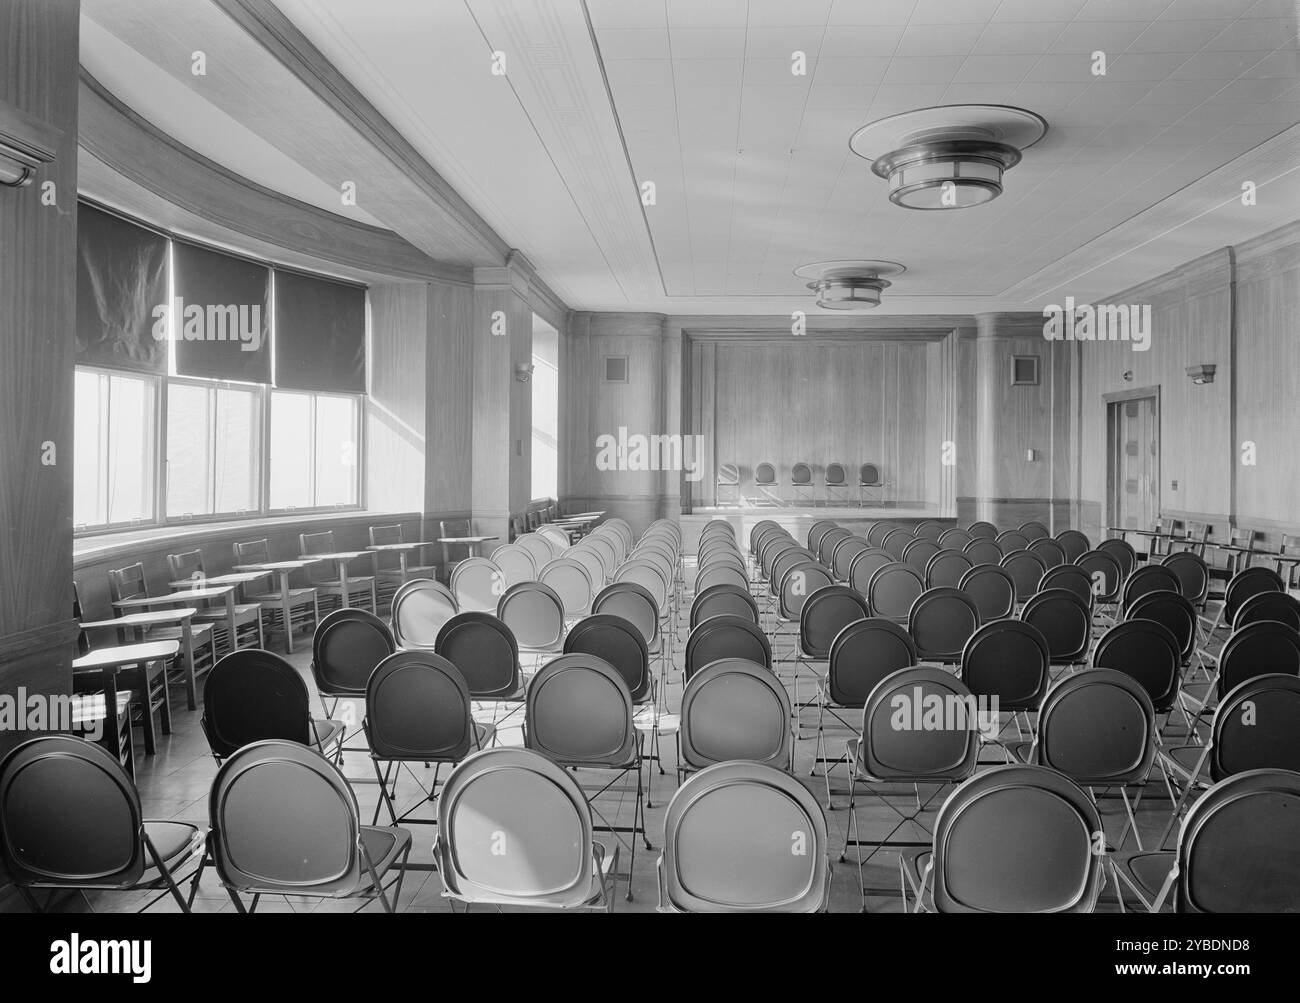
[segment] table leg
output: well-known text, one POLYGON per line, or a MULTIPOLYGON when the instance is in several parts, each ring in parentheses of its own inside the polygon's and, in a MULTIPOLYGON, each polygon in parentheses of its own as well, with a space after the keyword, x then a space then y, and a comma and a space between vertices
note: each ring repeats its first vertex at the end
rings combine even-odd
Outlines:
POLYGON ((182 622, 182 654, 186 685, 187 707, 191 712, 197 709, 197 696, 195 675, 196 671, 192 635, 192 628, 189 617, 182 622))
POLYGON ((338 564, 339 579, 341 591, 341 608, 346 608, 350 607, 347 568, 347 562, 339 559, 338 564))
MULTIPOLYGON (((115 751, 120 750, 121 733, 117 710, 118 703, 116 678, 117 666, 105 666, 102 671, 103 683, 102 687, 106 704, 104 726, 112 736, 112 745, 115 751)), ((130 709, 128 705, 127 713, 128 717, 127 726, 128 738, 130 734, 130 709)))
POLYGON ((289 655, 293 653, 293 627, 292 627, 289 572, 282 570, 279 575, 280 581, 281 610, 282 614, 282 625, 285 632, 286 651, 289 655))

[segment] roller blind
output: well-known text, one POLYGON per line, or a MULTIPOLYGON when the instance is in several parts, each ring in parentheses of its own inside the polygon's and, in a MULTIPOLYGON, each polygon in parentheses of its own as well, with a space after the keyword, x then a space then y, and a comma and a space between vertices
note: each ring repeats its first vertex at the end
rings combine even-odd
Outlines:
POLYGON ((156 311, 165 307, 167 292, 167 241, 165 237, 83 203, 78 206, 78 264, 75 359, 78 364, 110 367, 150 373, 165 372, 167 357, 163 328, 158 326, 155 338, 156 311))
POLYGON ((364 393, 366 389, 365 319, 365 288, 277 270, 275 281, 276 385, 285 389, 318 392, 364 393))
POLYGON ((272 355, 269 334, 270 268, 245 260, 177 241, 174 245, 174 300, 170 313, 175 349, 177 375, 270 384, 272 355))

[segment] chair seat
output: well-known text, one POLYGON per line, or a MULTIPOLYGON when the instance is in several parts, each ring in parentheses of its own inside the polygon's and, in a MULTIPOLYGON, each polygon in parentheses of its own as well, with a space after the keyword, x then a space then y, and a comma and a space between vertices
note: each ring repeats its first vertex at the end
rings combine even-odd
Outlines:
MULTIPOLYGON (((103 692, 76 695, 72 702, 72 724, 74 728, 107 719, 107 703, 103 692)), ((131 689, 118 689, 116 701, 119 720, 129 710, 132 693, 131 689)))
MULTIPOLYGON (((246 598, 251 602, 262 604, 274 604, 277 608, 282 601, 282 596, 278 591, 265 593, 247 594, 246 598)), ((291 604, 308 603, 312 600, 315 590, 311 588, 290 588, 288 597, 291 604)))
MULTIPOLYGON (((206 608, 197 610, 193 619, 207 623, 221 623, 227 619, 227 614, 224 608, 206 608)), ((236 604, 234 608, 234 615, 237 620, 255 618, 260 612, 260 607, 255 604, 236 604)))
POLYGON ((1197 776, 1193 778, 1193 772, 1198 761, 1205 751, 1205 746, 1201 745, 1168 747, 1161 750, 1160 754, 1162 759, 1179 775, 1185 779, 1192 779, 1204 785, 1208 786, 1210 782, 1208 771, 1208 758, 1197 776))
POLYGON ((1176 853, 1172 851, 1155 851, 1135 854, 1122 861, 1122 865, 1128 875, 1150 901, 1158 894, 1176 861, 1176 853))
POLYGON ((900 852, 900 868, 914 899, 922 899, 925 890, 922 883, 926 867, 930 864, 933 854, 932 849, 925 847, 906 848, 900 852))
POLYGON ((488 747, 494 739, 496 734, 496 726, 492 723, 485 723, 474 721, 476 738, 479 749, 484 749, 488 747))
MULTIPOLYGON (((360 829, 361 842, 369 856, 376 872, 381 878, 385 872, 405 849, 412 844, 412 836, 410 831, 399 827, 380 827, 362 825, 360 829)), ((362 872, 362 881, 357 891, 372 890, 373 883, 367 869, 363 865, 362 872)))
POLYGON ((343 723, 330 719, 313 719, 311 723, 316 741, 321 749, 328 749, 332 744, 336 744, 341 741, 345 728, 343 723))
MULTIPOLYGON (((202 853, 206 832, 193 824, 169 821, 145 820, 144 825, 146 835, 152 843, 167 870, 171 871, 188 856, 202 853)), ((152 856, 147 856, 149 863, 139 884, 146 885, 162 878, 153 862, 152 856)))

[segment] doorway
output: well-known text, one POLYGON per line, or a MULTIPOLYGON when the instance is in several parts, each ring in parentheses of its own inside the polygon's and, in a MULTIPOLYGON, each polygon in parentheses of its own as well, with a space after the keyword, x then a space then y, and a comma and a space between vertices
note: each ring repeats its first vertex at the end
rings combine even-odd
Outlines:
POLYGON ((1107 525, 1125 530, 1150 530, 1158 519, 1160 510, 1159 387, 1151 387, 1120 394, 1106 395, 1108 459, 1107 474, 1107 525))

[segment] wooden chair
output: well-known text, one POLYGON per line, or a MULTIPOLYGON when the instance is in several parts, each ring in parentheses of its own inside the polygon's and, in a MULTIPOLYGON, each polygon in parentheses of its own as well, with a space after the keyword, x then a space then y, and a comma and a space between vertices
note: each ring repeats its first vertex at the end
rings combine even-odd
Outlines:
MULTIPOLYGON (((261 618, 260 604, 235 602, 233 617, 234 639, 230 638, 230 617, 227 610, 208 606, 205 601, 199 605, 195 621, 212 623, 218 644, 229 652, 244 647, 264 648, 265 641, 261 618)), ((167 555, 170 581, 192 580, 201 586, 207 577, 202 552, 197 550, 167 555)))
MULTIPOLYGON (((377 612, 376 580, 373 575, 353 576, 349 573, 344 581, 337 577, 337 567, 331 564, 327 571, 323 564, 313 564, 309 572, 311 583, 320 598, 334 600, 330 605, 344 606, 343 598, 346 590, 346 605, 365 608, 368 599, 370 612, 377 612)), ((300 553, 304 555, 337 553, 333 531, 299 534, 300 553)))
MULTIPOLYGON (((213 623, 196 621, 197 613, 189 621, 190 645, 187 651, 183 645, 169 670, 175 680, 185 687, 188 709, 197 709, 197 683, 214 665, 218 657, 217 635, 213 623)), ((115 608, 118 644, 125 644, 134 641, 172 640, 183 641, 185 630, 178 616, 170 615, 163 609, 154 609, 142 612, 125 612, 115 608)), ((109 572, 110 597, 113 602, 149 597, 142 564, 137 564, 109 572)), ((176 598, 175 605, 197 610, 197 604, 176 598)), ((76 599, 77 586, 74 581, 74 603, 76 599)))
MULTIPOLYGON (((461 560, 474 554, 470 545, 442 543, 444 572, 450 581, 450 575, 461 560), (462 555, 452 558, 453 548, 464 551, 462 555)), ((473 535, 470 519, 450 519, 439 521, 439 538, 463 538, 473 535)), ((533 513, 526 513, 521 517, 526 531, 517 535, 524 535, 534 529, 533 520, 533 513)))
MULTIPOLYGON (((287 652, 292 652, 292 633, 298 629, 314 630, 320 619, 317 589, 309 587, 291 587, 288 572, 278 574, 269 572, 266 576, 249 583, 244 592, 244 599, 259 604, 264 620, 264 631, 279 630, 285 634, 287 652)), ((233 545, 235 565, 239 566, 274 563, 269 553, 268 541, 264 538, 258 540, 237 542, 233 545)))
MULTIPOLYGON (((408 554, 414 554, 417 562, 422 555, 421 551, 402 551, 390 556, 397 558, 397 566, 382 564, 385 555, 381 552, 376 552, 375 569, 377 599, 387 606, 398 588, 407 581, 419 578, 436 579, 437 570, 436 565, 410 564, 408 554)), ((373 526, 369 527, 369 538, 371 546, 405 544, 402 526, 398 523, 393 525, 373 526)))

